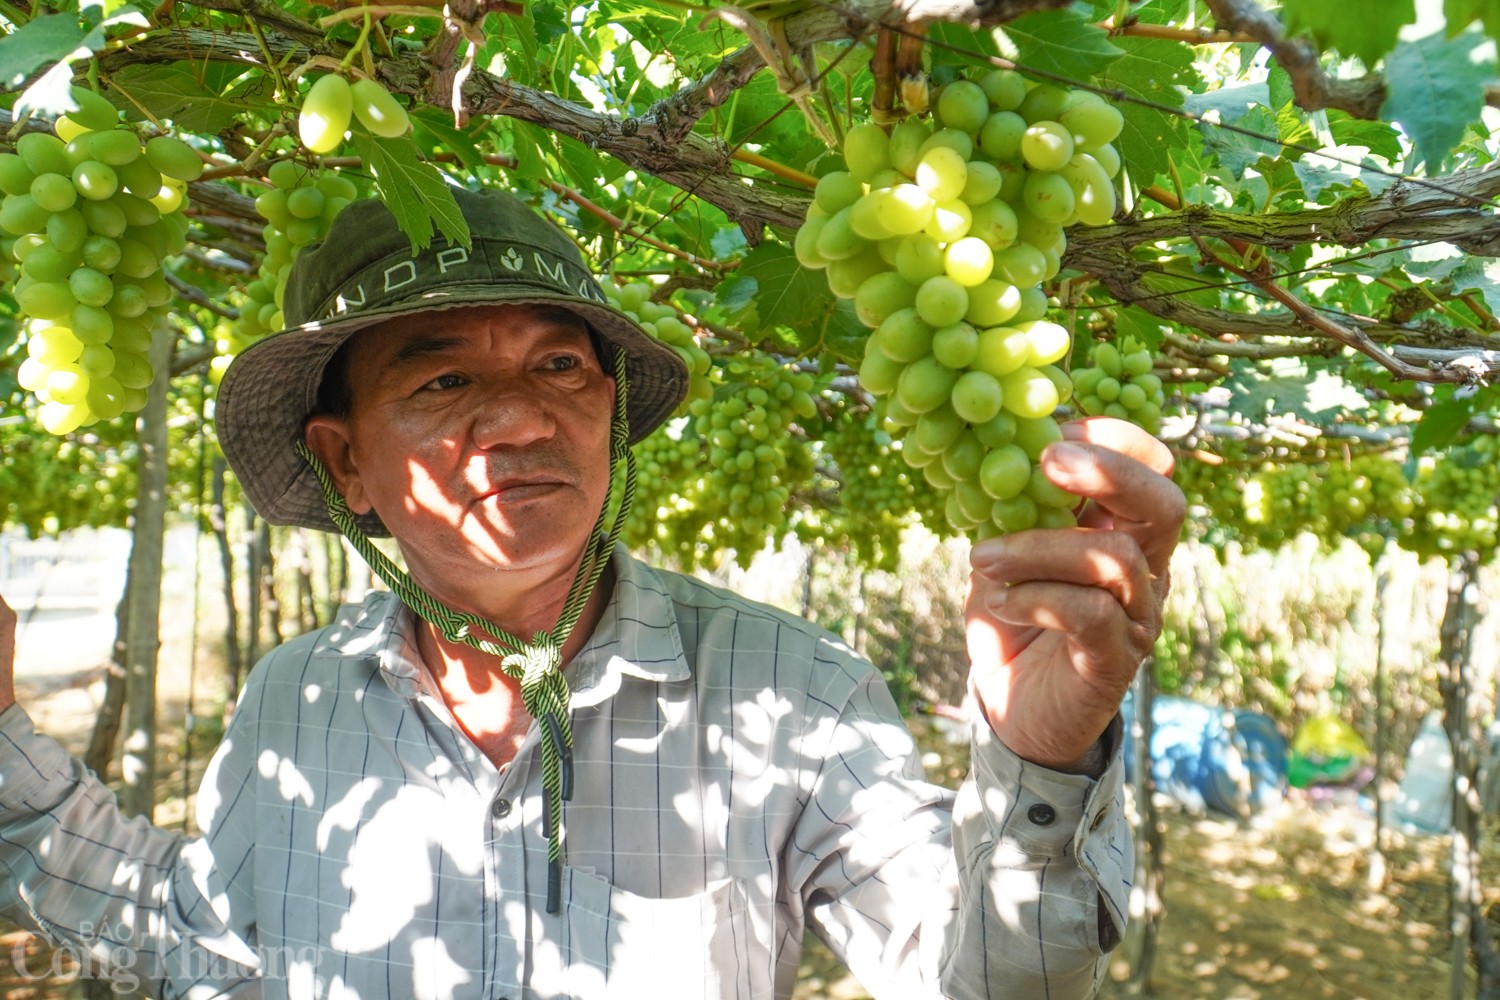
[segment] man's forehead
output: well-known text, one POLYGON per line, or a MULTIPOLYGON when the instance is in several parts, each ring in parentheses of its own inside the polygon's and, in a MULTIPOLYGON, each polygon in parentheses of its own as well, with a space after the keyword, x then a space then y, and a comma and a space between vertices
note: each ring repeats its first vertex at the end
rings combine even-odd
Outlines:
POLYGON ((443 336, 472 331, 486 331, 496 328, 535 329, 546 332, 553 329, 561 333, 587 333, 588 325, 582 317, 563 306, 527 303, 480 306, 446 309, 391 318, 369 327, 357 338, 361 340, 393 339, 398 340, 428 336, 443 336))

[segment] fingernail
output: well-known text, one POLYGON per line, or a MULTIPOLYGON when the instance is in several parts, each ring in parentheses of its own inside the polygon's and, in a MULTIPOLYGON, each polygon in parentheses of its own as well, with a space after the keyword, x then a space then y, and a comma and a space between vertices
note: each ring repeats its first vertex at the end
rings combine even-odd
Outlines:
POLYGON ((1074 474, 1086 471, 1093 463, 1093 456, 1088 450, 1078 445, 1064 441, 1055 443, 1049 446, 1047 452, 1048 461, 1057 465, 1065 472, 1074 474))
POLYGON ((971 567, 978 571, 984 571, 995 564, 1005 552, 1005 541, 1001 538, 991 538, 977 543, 971 548, 970 559, 971 567))
POLYGON ((990 590, 986 595, 986 605, 991 610, 998 610, 1003 607, 1007 600, 1010 587, 1007 585, 1003 585, 990 590))

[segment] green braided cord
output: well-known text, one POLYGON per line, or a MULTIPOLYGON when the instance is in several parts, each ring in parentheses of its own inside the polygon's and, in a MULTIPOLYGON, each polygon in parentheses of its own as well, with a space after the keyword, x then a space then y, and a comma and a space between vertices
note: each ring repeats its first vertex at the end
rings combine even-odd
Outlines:
POLYGON ((548 838, 549 878, 547 912, 559 913, 562 845, 562 800, 572 797, 570 691, 561 670, 561 651, 604 570, 629 510, 635 491, 635 458, 628 444, 629 429, 626 406, 628 391, 625 352, 617 347, 614 360, 616 395, 610 435, 610 489, 584 549, 585 555, 568 594, 559 620, 551 631, 538 631, 527 644, 479 616, 451 609, 418 585, 374 544, 362 530, 326 468, 303 441, 296 442, 295 451, 309 465, 319 484, 330 518, 375 573, 410 610, 435 627, 448 641, 464 643, 500 659, 502 671, 519 681, 524 705, 529 714, 541 723, 543 779, 545 794, 544 829, 548 838), (624 471, 623 497, 612 519, 608 516, 620 469, 624 471), (494 641, 475 635, 477 629, 494 637, 494 641))

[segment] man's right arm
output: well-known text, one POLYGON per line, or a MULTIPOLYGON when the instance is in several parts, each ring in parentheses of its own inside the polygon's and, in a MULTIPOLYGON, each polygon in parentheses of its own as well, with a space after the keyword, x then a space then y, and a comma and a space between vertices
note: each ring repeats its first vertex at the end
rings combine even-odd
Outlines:
MULTIPOLYGON (((188 839, 120 814, 111 791, 52 740, 35 732, 27 714, 15 703, 13 682, 15 614, 0 598, 0 787, 0 911, 60 945, 113 969, 107 975, 115 986, 175 996, 218 996, 257 982, 257 960, 246 928, 234 929, 210 842, 188 839)), ((211 768, 222 768, 222 749, 211 768)))

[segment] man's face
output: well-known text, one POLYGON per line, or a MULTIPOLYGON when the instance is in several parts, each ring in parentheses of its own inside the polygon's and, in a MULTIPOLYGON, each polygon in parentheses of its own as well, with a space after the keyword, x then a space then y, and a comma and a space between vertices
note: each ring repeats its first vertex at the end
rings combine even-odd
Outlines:
POLYGON ((375 511, 398 542, 416 581, 453 597, 483 593, 488 570, 528 570, 569 579, 609 489, 608 444, 615 383, 601 368, 583 321, 557 307, 518 305, 459 309, 394 320, 357 334, 351 344, 347 367, 352 403, 348 419, 320 415, 308 421, 308 441, 333 473, 354 512, 375 511))

